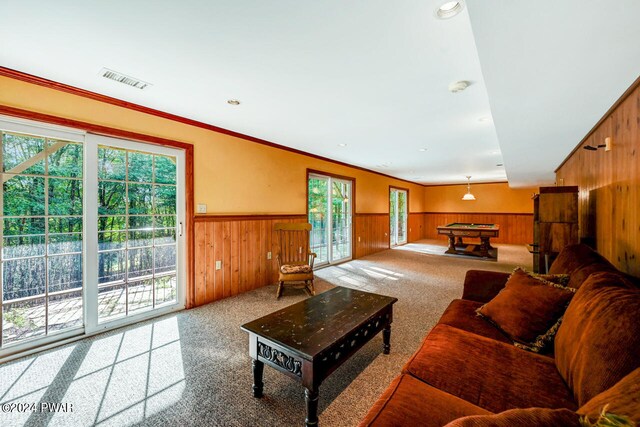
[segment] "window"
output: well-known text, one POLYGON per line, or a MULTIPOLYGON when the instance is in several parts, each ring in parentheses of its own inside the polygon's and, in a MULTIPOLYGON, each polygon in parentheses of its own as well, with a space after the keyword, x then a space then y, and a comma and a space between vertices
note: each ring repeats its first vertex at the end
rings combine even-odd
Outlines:
POLYGON ((316 265, 320 265, 341 262, 352 258, 352 195, 353 180, 314 173, 308 174, 308 220, 313 225, 310 238, 311 244, 311 250, 317 254, 316 265))
POLYGON ((180 150, 95 135, 58 127, 41 125, 26 121, 0 118, 2 190, 0 194, 0 229, 1 317, 0 355, 75 335, 115 326, 150 315, 184 306, 184 240, 181 229, 184 213, 184 152, 180 150))
POLYGON ((408 190, 390 187, 390 245, 395 246, 407 243, 407 235, 408 197, 408 190))

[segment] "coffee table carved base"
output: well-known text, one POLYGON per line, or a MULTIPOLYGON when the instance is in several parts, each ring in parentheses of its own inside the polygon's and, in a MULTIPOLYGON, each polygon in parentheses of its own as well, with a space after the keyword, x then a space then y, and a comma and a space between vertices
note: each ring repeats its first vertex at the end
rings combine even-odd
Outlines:
MULTIPOLYGON (((319 342, 310 343, 314 353, 301 347, 297 352, 293 347, 302 343, 303 338, 299 341, 283 342, 284 338, 278 340, 268 334, 288 337, 293 334, 276 328, 285 324, 290 328, 296 326, 289 324, 289 320, 278 322, 279 319, 289 319, 287 310, 294 310, 300 303, 289 307, 273 314, 274 319, 269 319, 271 315, 242 326, 249 333, 250 347, 250 355, 253 359, 253 397, 262 397, 264 385, 263 380, 263 369, 265 364, 301 382, 305 390, 306 416, 305 423, 307 427, 318 426, 318 413, 319 387, 324 380, 352 355, 379 333, 383 331, 383 354, 389 354, 390 347, 391 324, 393 319, 392 306, 397 299, 359 291, 334 288, 334 289, 305 301, 307 304, 296 308, 307 310, 311 319, 318 309, 325 315, 329 315, 326 306, 334 292, 343 298, 340 302, 342 306, 336 307, 337 317, 352 312, 355 317, 348 319, 327 318, 325 323, 318 320, 317 324, 305 323, 311 337, 319 342), (367 297, 377 304, 372 307, 364 307, 362 313, 358 313, 360 302, 365 302, 367 297), (345 292, 351 297, 360 298, 353 303, 352 310, 345 310, 349 301, 344 299, 345 292), (345 333, 338 337, 331 331, 337 327, 345 328, 345 333), (308 302, 315 298, 318 302, 320 309, 308 302), (330 325, 331 320, 336 321, 337 325, 330 325)), ((292 317, 300 318, 298 311, 294 316, 292 311, 292 317)))

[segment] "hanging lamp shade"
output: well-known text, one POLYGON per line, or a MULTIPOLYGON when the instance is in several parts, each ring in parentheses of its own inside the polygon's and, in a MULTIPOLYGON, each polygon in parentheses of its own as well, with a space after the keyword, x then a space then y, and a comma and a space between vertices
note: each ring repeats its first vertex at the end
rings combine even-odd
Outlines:
POLYGON ((470 180, 471 176, 466 176, 466 177, 468 181, 467 188, 467 193, 462 197, 462 201, 463 200, 469 201, 476 200, 475 196, 471 193, 470 188, 470 180))

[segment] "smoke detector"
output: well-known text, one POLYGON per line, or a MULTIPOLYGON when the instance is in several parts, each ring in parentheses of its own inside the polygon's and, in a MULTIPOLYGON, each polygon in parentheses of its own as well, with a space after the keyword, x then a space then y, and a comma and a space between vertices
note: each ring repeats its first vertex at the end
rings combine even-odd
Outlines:
POLYGON ((460 80, 462 81, 458 81, 450 83, 448 87, 448 90, 453 93, 461 92, 462 91, 469 87, 471 83, 468 81, 460 80))

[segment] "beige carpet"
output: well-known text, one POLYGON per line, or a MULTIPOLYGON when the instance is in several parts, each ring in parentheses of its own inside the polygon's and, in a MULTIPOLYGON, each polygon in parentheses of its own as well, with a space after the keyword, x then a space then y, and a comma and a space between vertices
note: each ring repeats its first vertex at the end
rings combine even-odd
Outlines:
MULTIPOLYGON (((96 425, 289 426, 302 425, 304 420, 303 388, 293 380, 265 366, 265 398, 251 398, 252 375, 246 334, 239 329, 241 324, 301 300, 305 297, 302 291, 287 289, 279 301, 274 300, 275 286, 270 286, 212 304, 134 325, 11 362, 0 365, 0 403, 62 402, 73 404, 73 412, 62 413, 0 412, 0 426, 77 426, 96 425)), ((441 255, 445 249, 443 242, 426 240, 318 271, 317 290, 323 291, 333 286, 346 286, 397 297, 399 301, 394 308, 390 355, 383 355, 381 337, 376 337, 327 379, 320 388, 320 426, 355 426, 413 352, 452 299, 460 297, 465 273, 468 269, 511 271, 517 265, 530 268, 531 258, 524 246, 499 245, 499 262, 494 262, 441 255)))

